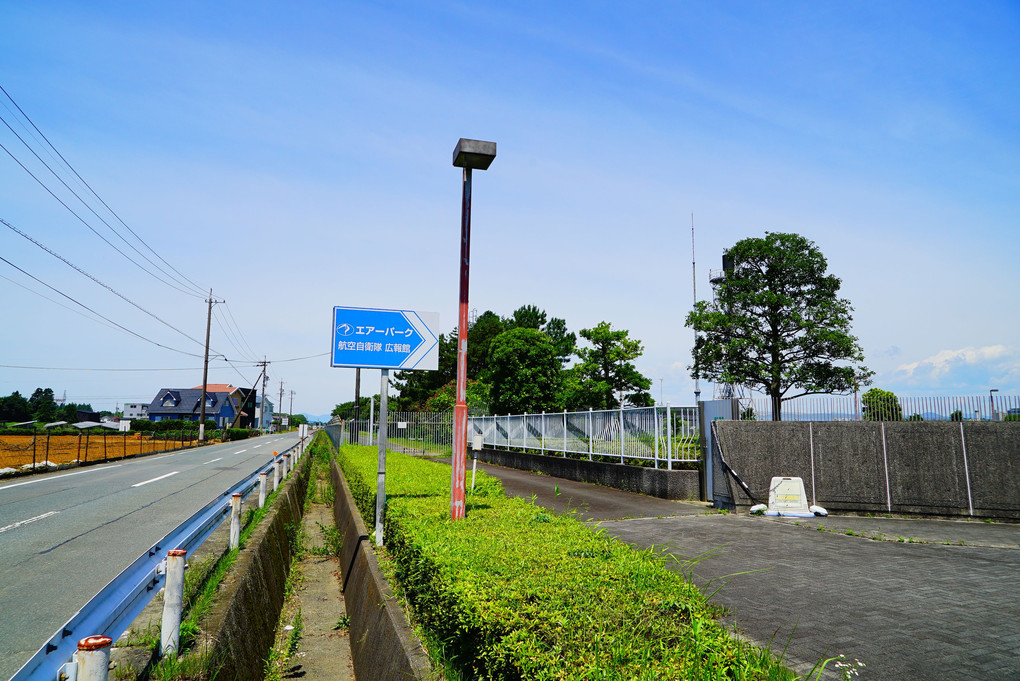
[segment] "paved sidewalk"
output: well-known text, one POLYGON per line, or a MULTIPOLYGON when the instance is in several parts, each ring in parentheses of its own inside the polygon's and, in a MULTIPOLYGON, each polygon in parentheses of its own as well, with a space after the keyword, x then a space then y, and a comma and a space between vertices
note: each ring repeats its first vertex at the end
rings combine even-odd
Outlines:
MULTIPOLYGON (((729 609, 726 620, 760 645, 772 640, 776 653, 788 644, 787 661, 799 673, 806 673, 818 660, 840 654, 865 662, 860 679, 1020 679, 1020 549, 1020 525, 975 522, 853 517, 795 520, 708 513, 705 505, 679 503, 488 465, 478 466, 502 480, 509 495, 529 497, 535 493, 537 503, 559 511, 575 508, 582 518, 597 520, 610 535, 640 547, 659 546, 687 560, 702 557, 692 568, 696 582, 711 589, 722 587, 713 599, 729 609), (858 535, 887 536, 892 540, 876 541, 858 535)), ((676 563, 677 570, 690 571, 692 566, 676 563)))

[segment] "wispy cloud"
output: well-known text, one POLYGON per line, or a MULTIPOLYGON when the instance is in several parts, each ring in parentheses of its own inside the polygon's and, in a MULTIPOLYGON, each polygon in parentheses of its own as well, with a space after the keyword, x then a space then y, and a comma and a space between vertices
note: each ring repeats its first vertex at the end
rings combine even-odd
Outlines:
POLYGON ((962 393, 986 390, 990 387, 997 387, 1008 392, 1020 391, 1020 348, 1000 344, 978 347, 971 346, 958 349, 944 350, 918 361, 901 364, 887 379, 890 388, 909 388, 940 391, 953 390, 962 393))

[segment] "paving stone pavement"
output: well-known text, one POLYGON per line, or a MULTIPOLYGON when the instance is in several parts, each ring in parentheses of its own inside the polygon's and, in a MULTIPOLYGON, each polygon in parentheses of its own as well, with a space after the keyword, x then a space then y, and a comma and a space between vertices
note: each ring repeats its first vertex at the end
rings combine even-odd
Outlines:
POLYGON ((696 582, 711 589, 722 587, 713 599, 730 610, 725 620, 760 645, 771 641, 776 653, 787 647, 786 660, 797 672, 806 673, 818 660, 840 654, 865 663, 859 679, 971 679, 1020 680, 1020 549, 1020 525, 893 518, 834 517, 799 521, 707 512, 704 505, 670 502, 616 490, 486 465, 484 470, 502 479, 509 494, 536 497, 536 503, 560 510, 574 508, 620 540, 641 547, 658 546, 687 560, 702 556, 696 564, 673 563, 677 570, 692 571, 696 582), (884 541, 867 539, 880 533, 892 539, 884 541), (900 536, 931 543, 898 542, 900 536))

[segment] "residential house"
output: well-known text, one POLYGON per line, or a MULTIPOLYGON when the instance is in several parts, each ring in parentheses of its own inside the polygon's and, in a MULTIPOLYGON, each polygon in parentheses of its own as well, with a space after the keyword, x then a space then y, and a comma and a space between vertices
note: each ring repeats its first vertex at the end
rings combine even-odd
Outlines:
POLYGON ((146 419, 147 415, 148 403, 124 403, 123 418, 128 419, 146 419))
MULTIPOLYGON (((148 406, 147 411, 149 420, 156 422, 166 420, 183 420, 198 421, 201 413, 202 388, 180 389, 162 388, 148 406)), ((217 428, 230 427, 236 414, 230 392, 213 390, 216 386, 209 385, 206 391, 205 406, 205 418, 215 420, 217 428)))

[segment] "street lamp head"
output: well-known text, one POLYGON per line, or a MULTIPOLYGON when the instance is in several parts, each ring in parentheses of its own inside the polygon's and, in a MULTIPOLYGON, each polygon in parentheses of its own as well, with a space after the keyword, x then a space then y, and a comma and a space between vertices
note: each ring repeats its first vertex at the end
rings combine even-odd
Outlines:
POLYGON ((453 153, 453 165, 457 167, 482 170, 486 170, 491 164, 496 155, 496 143, 492 142, 461 138, 458 142, 453 153))

